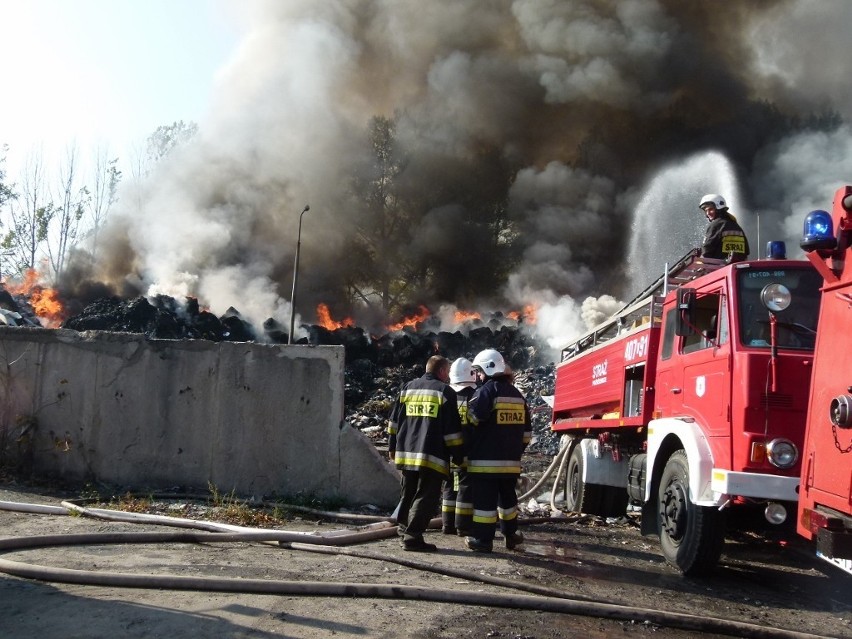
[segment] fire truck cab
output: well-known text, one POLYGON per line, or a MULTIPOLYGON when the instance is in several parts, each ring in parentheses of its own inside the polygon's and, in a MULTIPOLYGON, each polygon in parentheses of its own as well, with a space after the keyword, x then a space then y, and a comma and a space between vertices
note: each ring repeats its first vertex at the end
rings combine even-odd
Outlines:
POLYGON ((810 262, 774 258, 730 264, 701 257, 693 250, 613 317, 563 350, 562 362, 557 366, 552 429, 567 435, 566 506, 572 510, 607 516, 623 516, 628 502, 642 507, 642 533, 658 535, 665 559, 686 574, 700 574, 716 564, 724 544, 726 508, 748 503, 764 504, 768 521, 781 524, 796 506, 807 403, 817 328, 822 278, 810 262))

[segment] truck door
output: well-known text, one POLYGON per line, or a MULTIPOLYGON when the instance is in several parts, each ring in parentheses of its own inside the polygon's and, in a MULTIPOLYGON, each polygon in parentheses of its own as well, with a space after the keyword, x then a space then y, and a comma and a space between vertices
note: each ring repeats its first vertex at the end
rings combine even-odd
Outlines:
POLYGON ((850 356, 845 334, 852 320, 852 307, 848 301, 852 286, 846 286, 846 292, 839 290, 824 293, 815 358, 817 362, 814 371, 803 462, 806 499, 845 513, 852 513, 852 462, 848 461, 852 456, 852 429, 845 425, 849 421, 840 419, 844 412, 832 410, 832 402, 847 397, 852 387, 852 367, 849 363, 850 356), (839 420, 832 424, 832 417, 839 420))
MULTIPOLYGON (((683 375, 681 382, 683 410, 694 417, 709 437, 730 436, 731 376, 731 355, 727 298, 719 292, 705 293, 698 291, 695 300, 690 334, 682 338, 680 349, 683 375)), ((712 447, 717 451, 719 441, 712 447)))

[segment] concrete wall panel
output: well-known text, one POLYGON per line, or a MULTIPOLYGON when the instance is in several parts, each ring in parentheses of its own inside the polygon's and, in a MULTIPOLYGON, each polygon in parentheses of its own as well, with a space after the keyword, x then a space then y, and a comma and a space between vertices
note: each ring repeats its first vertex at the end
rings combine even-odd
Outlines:
POLYGON ((343 422, 343 346, 314 347, 187 340, 150 340, 136 334, 0 327, 0 398, 3 402, 1 418, 11 429, 17 416, 34 416, 38 422, 33 441, 34 472, 75 480, 92 479, 137 489, 159 489, 177 486, 203 490, 211 483, 218 491, 263 497, 303 494, 392 507, 398 499, 398 475, 363 435, 343 422))

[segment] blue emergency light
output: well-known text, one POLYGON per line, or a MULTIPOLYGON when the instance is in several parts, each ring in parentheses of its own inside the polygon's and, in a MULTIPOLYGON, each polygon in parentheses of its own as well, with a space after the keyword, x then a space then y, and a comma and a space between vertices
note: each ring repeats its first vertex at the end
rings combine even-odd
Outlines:
POLYGON ((833 225, 831 216, 826 210, 814 210, 807 215, 804 222, 803 237, 800 243, 801 248, 807 252, 818 250, 831 249, 835 248, 837 243, 833 231, 833 225))
POLYGON ((767 259, 771 259, 782 260, 786 259, 786 245, 784 241, 769 241, 767 244, 766 251, 767 259))

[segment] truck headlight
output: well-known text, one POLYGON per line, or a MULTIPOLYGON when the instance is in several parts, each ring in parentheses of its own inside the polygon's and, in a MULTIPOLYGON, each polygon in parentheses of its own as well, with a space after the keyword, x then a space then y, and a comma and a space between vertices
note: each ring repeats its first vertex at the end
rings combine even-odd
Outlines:
POLYGON ((773 283, 764 287, 760 295, 761 301, 766 308, 773 312, 783 311, 789 307, 792 300, 792 296, 790 290, 782 284, 778 283, 773 283))
POLYGON ((778 438, 771 441, 767 446, 766 451, 769 462, 777 468, 786 469, 794 466, 798 459, 798 449, 790 440, 778 438))

